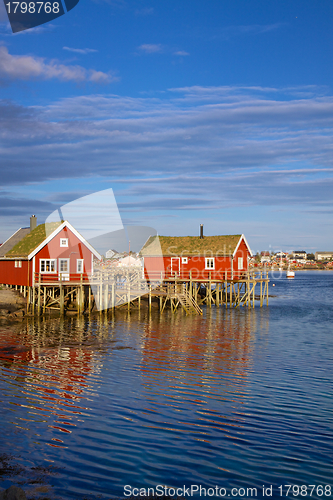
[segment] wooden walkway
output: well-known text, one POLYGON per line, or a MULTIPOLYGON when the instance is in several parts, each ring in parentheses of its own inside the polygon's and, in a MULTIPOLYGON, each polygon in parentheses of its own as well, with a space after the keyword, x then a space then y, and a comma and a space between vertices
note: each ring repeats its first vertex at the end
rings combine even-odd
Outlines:
POLYGON ((238 279, 211 279, 210 272, 207 279, 190 277, 186 279, 176 276, 162 279, 157 277, 148 281, 142 277, 142 269, 115 268, 117 269, 97 272, 88 278, 82 275, 66 275, 64 279, 46 280, 43 275, 36 273, 35 278, 35 286, 29 288, 28 294, 29 312, 39 314, 44 313, 48 310, 57 309, 62 314, 71 310, 80 313, 88 313, 94 310, 101 311, 106 311, 125 306, 130 310, 131 306, 142 308, 146 303, 150 312, 154 301, 158 301, 161 314, 168 306, 173 313, 179 308, 183 309, 186 314, 202 314, 202 306, 213 307, 224 306, 228 308, 241 306, 254 307, 257 300, 261 308, 264 303, 268 304, 268 286, 269 280, 266 272, 248 272, 238 279))
POLYGON ((262 271, 252 271, 245 273, 239 278, 226 277, 222 279, 212 279, 209 272, 207 278, 183 278, 176 276, 165 278, 156 276, 148 281, 142 277, 142 269, 117 268, 94 272, 93 276, 75 275, 68 275, 49 277, 35 272, 35 286, 24 287, 24 293, 27 297, 27 312, 31 314, 44 314, 48 311, 57 310, 62 315, 71 310, 80 314, 95 311, 106 311, 121 307, 147 308, 151 311, 153 302, 158 302, 161 314, 169 307, 173 313, 182 308, 186 314, 202 314, 202 306, 236 308, 241 306, 254 307, 257 300, 261 308, 265 302, 268 306, 268 285, 269 281, 267 273, 262 271))

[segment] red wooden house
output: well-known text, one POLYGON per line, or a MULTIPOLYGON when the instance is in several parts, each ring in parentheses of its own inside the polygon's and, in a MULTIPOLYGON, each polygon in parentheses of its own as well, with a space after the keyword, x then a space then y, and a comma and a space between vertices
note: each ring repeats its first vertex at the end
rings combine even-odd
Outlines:
POLYGON ((140 252, 144 260, 145 275, 147 279, 160 278, 167 278, 177 276, 184 279, 192 278, 197 280, 210 278, 220 280, 241 278, 248 269, 248 259, 253 255, 244 235, 210 236, 201 237, 175 237, 155 236, 149 238, 140 252))
POLYGON ((22 228, 17 231, 0 247, 0 283, 4 284, 26 286, 32 286, 37 278, 43 281, 59 281, 60 278, 64 280, 79 280, 82 274, 85 279, 93 273, 93 257, 101 259, 100 255, 75 229, 68 221, 36 225, 36 217, 32 216, 30 220, 30 228, 22 228))

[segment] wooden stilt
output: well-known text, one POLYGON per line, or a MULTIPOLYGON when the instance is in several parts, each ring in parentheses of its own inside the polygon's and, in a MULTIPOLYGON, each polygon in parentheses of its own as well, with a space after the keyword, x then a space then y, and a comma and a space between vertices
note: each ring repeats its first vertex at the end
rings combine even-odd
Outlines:
POLYGON ((46 306, 46 296, 47 290, 45 286, 43 288, 43 314, 45 314, 46 306))
POLYGON ((108 283, 105 283, 104 290, 104 310, 107 311, 108 309, 109 287, 108 283))
POLYGON ((32 286, 32 313, 34 316, 35 310, 35 286, 32 286))
POLYGON ((64 289, 62 284, 61 282, 59 286, 60 290, 60 315, 63 316, 64 314, 64 289))
POLYGON ((99 311, 102 312, 103 308, 103 283, 101 282, 99 286, 99 311))

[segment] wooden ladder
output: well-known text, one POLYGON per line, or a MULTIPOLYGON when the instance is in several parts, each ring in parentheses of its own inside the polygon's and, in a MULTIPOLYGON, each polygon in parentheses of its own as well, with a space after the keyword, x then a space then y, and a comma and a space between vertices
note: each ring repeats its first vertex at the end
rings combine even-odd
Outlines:
POLYGON ((182 306, 187 314, 193 313, 193 312, 197 314, 202 315, 202 310, 199 306, 195 300, 189 293, 186 289, 183 289, 182 292, 176 292, 176 296, 182 306))

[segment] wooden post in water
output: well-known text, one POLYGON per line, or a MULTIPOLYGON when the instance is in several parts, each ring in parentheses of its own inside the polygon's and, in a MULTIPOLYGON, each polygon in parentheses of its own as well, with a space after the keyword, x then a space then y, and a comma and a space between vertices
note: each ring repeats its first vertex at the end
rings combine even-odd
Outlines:
POLYGON ((38 315, 40 315, 41 299, 40 293, 41 289, 40 291, 41 274, 39 272, 38 283, 38 296, 37 305, 38 303, 37 307, 38 315))
POLYGON ((104 288, 104 310, 107 311, 108 307, 108 301, 109 287, 107 282, 106 281, 104 288))
POLYGON ((32 289, 32 313, 34 316, 35 310, 35 287, 33 284, 32 289))
POLYGON ((247 304, 250 309, 251 304, 251 300, 250 287, 250 276, 248 272, 247 287, 247 304))
POLYGON ((46 297, 47 289, 44 285, 43 290, 44 288, 43 304, 43 314, 45 314, 46 308, 46 297))
MULTIPOLYGON (((64 315, 64 291, 63 286, 61 280, 59 285, 60 291, 60 314, 61 316, 64 315)), ((62 279, 61 275, 60 274, 60 279, 62 279)))
POLYGON ((80 303, 80 307, 79 309, 80 313, 83 313, 84 309, 84 294, 83 279, 83 275, 81 272, 80 279, 80 294, 79 299, 80 303))
POLYGON ((27 288, 27 314, 29 313, 29 309, 31 301, 31 288, 29 285, 27 288))
POLYGON ((127 294, 127 299, 128 307, 128 311, 130 310, 131 294, 131 285, 129 279, 129 274, 127 271, 127 289, 128 287, 127 294))
POLYGON ((99 285, 99 312, 101 313, 103 309, 103 282, 101 281, 99 285))
POLYGON ((151 302, 152 298, 151 291, 152 291, 151 282, 149 285, 149 311, 151 314, 151 302))
POLYGON ((111 306, 113 310, 115 307, 115 283, 114 279, 113 279, 111 287, 111 306))

